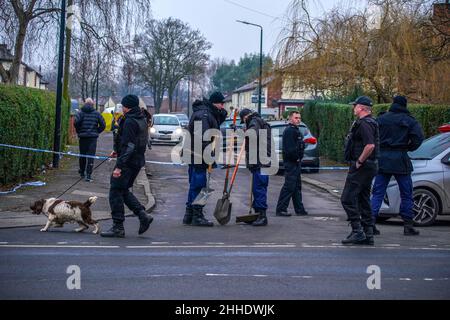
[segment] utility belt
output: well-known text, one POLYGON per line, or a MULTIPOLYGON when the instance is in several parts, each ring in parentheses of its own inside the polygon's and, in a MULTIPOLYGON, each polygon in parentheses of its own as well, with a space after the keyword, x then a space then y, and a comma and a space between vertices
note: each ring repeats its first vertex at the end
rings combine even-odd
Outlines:
POLYGON ((405 147, 388 147, 380 146, 380 151, 397 151, 408 152, 408 149, 405 147))

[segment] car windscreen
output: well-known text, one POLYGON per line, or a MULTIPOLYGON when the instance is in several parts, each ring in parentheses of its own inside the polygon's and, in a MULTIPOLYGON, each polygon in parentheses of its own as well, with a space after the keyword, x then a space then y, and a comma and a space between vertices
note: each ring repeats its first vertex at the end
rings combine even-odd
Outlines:
POLYGON ((153 120, 153 124, 156 125, 171 125, 178 126, 179 124, 178 118, 170 116, 154 116, 153 120))
POLYGON ((189 121, 189 117, 188 119, 187 115, 177 115, 177 116, 180 121, 189 121))
POLYGON ((450 147, 450 133, 440 134, 426 139, 418 149, 414 151, 409 153, 410 158, 414 160, 430 160, 432 159, 450 147))

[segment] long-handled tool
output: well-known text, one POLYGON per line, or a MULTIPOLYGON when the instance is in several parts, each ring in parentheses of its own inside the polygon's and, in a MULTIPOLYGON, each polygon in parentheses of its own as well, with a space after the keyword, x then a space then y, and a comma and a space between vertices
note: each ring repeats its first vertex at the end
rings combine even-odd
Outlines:
MULTIPOLYGON (((192 203, 192 205, 194 205, 205 206, 209 197, 212 193, 215 190, 210 188, 210 178, 212 170, 212 163, 208 165, 207 174, 207 178, 206 187, 202 188, 200 192, 196 197, 192 203)), ((214 139, 212 143, 212 149, 214 153, 216 139, 214 137, 214 139)))
POLYGON ((221 225, 226 225, 229 221, 231 216, 231 212, 232 204, 229 199, 232 189, 236 176, 239 166, 240 161, 244 150, 245 150, 245 140, 244 140, 241 147, 235 166, 233 172, 230 183, 229 189, 224 191, 222 198, 217 201, 216 206, 214 213, 214 216, 221 225))
POLYGON ((259 214, 255 213, 252 213, 253 197, 253 183, 254 183, 253 179, 253 175, 250 175, 250 189, 249 194, 250 192, 249 201, 249 211, 248 215, 238 216, 236 218, 236 223, 244 222, 245 223, 250 224, 257 220, 259 214))

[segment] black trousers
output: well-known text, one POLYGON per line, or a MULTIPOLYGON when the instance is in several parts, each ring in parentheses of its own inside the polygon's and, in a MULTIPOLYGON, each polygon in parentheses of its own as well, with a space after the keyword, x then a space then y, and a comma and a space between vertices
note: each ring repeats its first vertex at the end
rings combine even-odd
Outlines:
POLYGON ((280 193, 277 205, 276 212, 286 212, 290 202, 291 198, 293 203, 294 209, 296 213, 301 213, 304 209, 301 190, 302 189, 301 174, 301 162, 290 162, 284 161, 285 174, 285 181, 280 193))
POLYGON ((363 224, 363 226, 373 226, 370 199, 371 186, 373 178, 376 176, 378 170, 378 166, 376 162, 367 161, 358 169, 356 169, 355 162, 352 162, 346 180, 343 192, 341 196, 341 203, 347 214, 348 221, 353 222, 359 222, 363 224))
MULTIPOLYGON (((85 155, 89 155, 94 156, 96 153, 97 142, 97 138, 79 138, 79 146, 80 154, 85 155)), ((91 176, 93 169, 94 164, 94 160, 95 159, 91 158, 80 157, 79 160, 79 164, 80 168, 79 173, 82 174, 86 173, 91 176)))
POLYGON ((123 168, 120 177, 116 178, 111 175, 110 183, 109 200, 111 211, 111 213, 114 224, 122 224, 125 219, 125 212, 124 203, 134 214, 138 215, 140 211, 145 210, 145 207, 143 206, 129 189, 133 186, 135 180, 141 169, 123 168))

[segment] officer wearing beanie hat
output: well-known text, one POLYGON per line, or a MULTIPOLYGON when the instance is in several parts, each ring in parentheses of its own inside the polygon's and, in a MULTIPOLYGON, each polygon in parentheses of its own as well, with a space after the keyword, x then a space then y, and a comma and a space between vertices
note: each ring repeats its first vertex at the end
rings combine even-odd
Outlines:
MULTIPOLYGON (((194 201, 200 192, 206 185, 206 174, 209 163, 205 162, 203 156, 204 150, 212 143, 208 141, 203 141, 203 137, 198 134, 194 134, 194 128, 200 128, 203 135, 208 129, 219 129, 222 122, 226 119, 227 113, 224 107, 224 103, 225 97, 221 92, 217 91, 212 93, 208 99, 198 100, 194 101, 192 108, 193 112, 189 123, 188 130, 190 134, 191 145, 187 147, 186 153, 191 155, 188 169, 189 183, 189 188, 185 214, 183 218, 183 224, 187 225, 211 227, 213 223, 206 219, 203 212, 204 206, 195 203, 194 201), (200 141, 202 146, 201 153, 196 153, 194 140, 200 141)), ((216 143, 216 149, 220 144, 216 143)))
MULTIPOLYGON (((393 98, 393 102, 388 112, 378 117, 377 121, 379 125, 380 139, 380 146, 379 169, 373 186, 371 203, 373 220, 375 224, 389 182, 392 176, 394 176, 399 186, 401 196, 400 214, 404 222, 404 235, 410 236, 419 234, 419 232, 413 228, 413 201, 411 173, 413 169, 411 161, 408 155, 408 151, 414 151, 420 146, 424 138, 422 130, 419 123, 411 116, 407 108, 407 100, 405 96, 398 95, 393 98)), ((375 228, 373 233, 380 234, 380 231, 375 228)))
POLYGON ((121 101, 123 109, 124 117, 119 124, 118 139, 116 151, 117 155, 116 165, 111 177, 109 196, 109 200, 113 222, 113 226, 108 231, 100 233, 102 237, 116 237, 123 238, 125 234, 123 223, 125 219, 124 204, 139 218, 140 224, 138 234, 146 232, 154 218, 146 213, 145 208, 138 200, 129 189, 132 187, 137 176, 141 169, 145 164, 145 153, 147 146, 148 134, 148 130, 146 118, 139 108, 139 98, 134 95, 127 95, 121 101))

